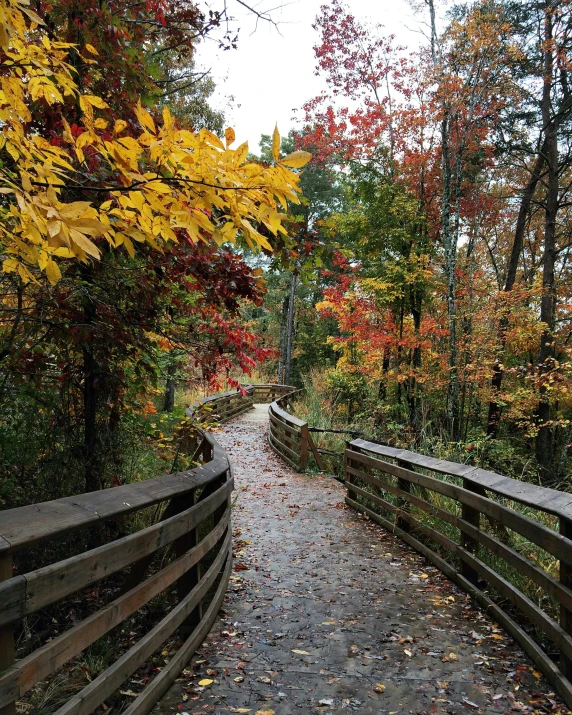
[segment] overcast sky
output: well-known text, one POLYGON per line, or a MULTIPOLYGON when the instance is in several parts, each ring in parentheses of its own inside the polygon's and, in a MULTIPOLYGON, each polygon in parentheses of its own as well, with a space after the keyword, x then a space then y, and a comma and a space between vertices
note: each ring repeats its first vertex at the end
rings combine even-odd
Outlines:
MULTIPOLYGON (((277 121, 281 133, 286 134, 294 125, 294 110, 300 108, 305 101, 317 95, 323 87, 322 81, 314 75, 315 62, 313 48, 319 36, 311 27, 324 0, 284 0, 283 6, 273 11, 272 15, 278 24, 278 29, 268 23, 259 21, 257 25, 253 16, 241 11, 237 3, 228 2, 240 26, 238 49, 221 52, 213 40, 201 44, 197 57, 198 65, 210 70, 217 84, 218 105, 225 105, 224 96, 233 95, 234 99, 230 106, 225 108, 227 123, 235 128, 238 143, 248 139, 251 150, 257 151, 261 133, 271 134, 277 121)), ((417 17, 406 0, 346 0, 346 4, 357 18, 366 19, 383 24, 389 34, 395 34, 398 43, 414 49, 424 40, 421 31, 424 17, 417 17)), ((274 7, 273 0, 253 1, 252 5, 261 10, 274 7)))

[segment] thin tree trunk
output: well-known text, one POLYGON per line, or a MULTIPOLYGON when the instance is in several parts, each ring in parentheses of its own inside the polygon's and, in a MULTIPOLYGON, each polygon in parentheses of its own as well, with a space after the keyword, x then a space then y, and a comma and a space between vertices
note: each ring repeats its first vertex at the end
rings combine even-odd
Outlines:
POLYGON ((168 412, 173 412, 175 405, 175 398, 176 382, 174 378, 176 371, 176 366, 174 362, 171 362, 168 367, 167 372, 168 376, 166 380, 163 411, 168 412))
MULTIPOLYGON (((90 296, 86 295, 84 303, 84 315, 86 336, 82 346, 83 370, 83 403, 84 431, 84 479, 86 492, 96 491, 101 488, 101 476, 99 472, 97 421, 98 365, 94 355, 93 331, 97 315, 96 306, 90 296)), ((87 278, 89 288, 90 275, 87 278)))
MULTIPOLYGON (((527 221, 532 200, 540 180, 545 162, 546 143, 544 143, 539 151, 528 182, 523 192, 519 209, 511 252, 504 285, 503 292, 507 293, 512 290, 516 281, 517 272, 524 241, 527 221)), ((493 367, 493 375, 491 380, 492 396, 489 404, 487 426, 487 435, 493 438, 497 437, 500 420, 501 407, 498 400, 503 378, 502 356, 506 345, 506 332, 508 328, 508 317, 504 314, 499 321, 499 338, 500 350, 493 367)))
POLYGON ((459 390, 458 371, 457 322, 455 294, 456 242, 451 225, 452 171, 450 159, 449 136, 449 115, 445 112, 441 125, 442 159, 442 183, 441 228, 442 239, 445 252, 445 268, 447 283, 446 295, 449 335, 449 372, 447 396, 447 418, 449 434, 453 440, 458 439, 459 422, 458 417, 459 390))
MULTIPOLYGON (((555 301, 554 281, 556 254, 556 224, 559 196, 559 178, 558 174, 559 162, 557 124, 551 110, 551 91, 554 65, 552 41, 553 30, 552 5, 546 8, 544 22, 544 38, 545 42, 544 57, 544 85, 542 103, 542 115, 545 134, 547 173, 547 191, 545 205, 544 245, 542 291, 540 317, 545 327, 540 340, 539 361, 540 376, 547 376, 553 368, 555 351, 553 333, 555 301)), ((554 476, 551 472, 553 460, 553 431, 550 424, 551 410, 549 395, 545 380, 541 379, 540 396, 536 415, 538 428, 535 447, 536 455, 540 468, 542 483, 547 484, 554 476)))
POLYGON ((294 307, 296 283, 296 271, 292 272, 290 290, 287 327, 286 348, 285 371, 285 384, 290 384, 291 374, 292 351, 294 316, 294 307))

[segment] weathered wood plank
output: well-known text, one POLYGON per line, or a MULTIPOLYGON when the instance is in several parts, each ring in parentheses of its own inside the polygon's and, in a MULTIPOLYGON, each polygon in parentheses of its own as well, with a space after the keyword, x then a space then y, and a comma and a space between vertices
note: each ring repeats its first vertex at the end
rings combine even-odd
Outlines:
POLYGON ((83 650, 129 617, 147 603, 169 587, 198 562, 215 546, 225 533, 230 515, 228 506, 222 521, 195 547, 157 573, 150 577, 59 636, 16 663, 10 672, 0 676, 0 707, 10 695, 10 688, 16 687, 16 694, 19 698, 32 687, 77 655, 83 650))
POLYGON ((150 711, 158 700, 168 689, 188 662, 208 633, 222 604, 232 568, 232 560, 229 554, 222 578, 212 601, 196 629, 179 650, 169 661, 155 678, 125 711, 122 715, 144 715, 150 711))
POLYGON ((12 603, 12 608, 3 608, 0 614, 0 625, 19 619, 123 569, 133 562, 166 546, 190 531, 216 510, 225 501, 232 490, 232 482, 228 482, 207 499, 177 515, 132 534, 92 550, 40 569, 25 575, 16 577, 0 585, 0 603, 12 603), (14 589, 21 590, 22 579, 25 585, 25 597, 15 600, 14 589), (19 606, 20 612, 15 612, 19 606))
MULTIPOLYGON (((17 682, 10 671, 15 659, 15 651, 14 634, 11 626, 6 625, 0 628, 0 674, 4 672, 7 678, 6 685, 1 693, 2 701, 0 701, 0 715, 15 715, 16 711, 17 689, 17 682)), ((13 561, 11 555, 6 555, 0 558, 0 582, 12 581, 13 573, 13 561)))
POLYGON ((281 452, 279 453, 285 452, 285 454, 290 456, 291 459, 298 462, 300 458, 300 454, 286 445, 270 430, 269 434, 272 439, 274 443, 276 448, 281 452))
POLYGON ((163 619, 120 658, 78 693, 70 698, 67 703, 57 710, 56 715, 89 715, 131 675, 137 668, 141 667, 157 648, 177 629, 206 594, 214 582, 227 558, 231 539, 230 530, 225 539, 224 545, 214 561, 197 586, 163 619))
POLYGON ((411 482, 454 499, 463 504, 476 508, 482 513, 500 522, 505 526, 515 531, 536 544, 558 558, 572 565, 572 542, 559 534, 519 513, 492 500, 469 491, 461 487, 384 462, 350 450, 349 456, 351 460, 363 463, 390 474, 406 479, 411 482))
POLYGON ((0 512, 0 535, 6 540, 0 543, 0 554, 10 553, 100 521, 128 514, 185 493, 207 483, 228 469, 228 459, 219 444, 209 434, 207 438, 214 448, 214 459, 201 467, 144 481, 52 501, 21 507, 0 512))
POLYGON ((288 463, 295 471, 299 472, 299 465, 295 462, 289 457, 282 453, 274 443, 272 436, 269 431, 267 434, 267 438, 269 445, 274 452, 282 459, 288 463))
POLYGON ((362 449, 377 455, 397 459, 441 473, 461 477, 492 491, 499 495, 519 502, 536 509, 560 516, 572 518, 572 495, 554 489, 543 487, 514 479, 469 465, 464 465, 419 454, 409 451, 376 444, 362 439, 351 441, 351 445, 358 446, 362 449))
POLYGON ((299 438, 300 432, 300 428, 290 425, 277 418, 273 413, 269 412, 269 418, 271 423, 280 429, 293 435, 299 438))

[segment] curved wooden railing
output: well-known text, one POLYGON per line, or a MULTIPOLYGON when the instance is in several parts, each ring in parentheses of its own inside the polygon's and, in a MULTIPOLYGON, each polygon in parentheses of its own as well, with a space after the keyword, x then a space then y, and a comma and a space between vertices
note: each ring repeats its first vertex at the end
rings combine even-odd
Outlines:
MULTIPOLYGON (((210 629, 224 597, 231 569, 230 497, 233 486, 231 467, 223 449, 210 434, 203 433, 195 455, 204 463, 197 468, 141 482, 0 512, 0 715, 11 715, 16 712, 15 704, 23 695, 169 588, 176 588, 177 601, 170 612, 115 662, 56 711, 58 715, 89 715, 119 688, 179 628, 188 636, 179 650, 124 711, 129 715, 147 713, 185 666, 210 629), (81 591, 130 569, 111 601, 69 629, 41 645, 20 660, 15 661, 14 633, 28 616, 81 591), (98 526, 161 504, 165 505, 160 521, 122 537, 26 573, 13 575, 13 556, 73 532, 94 534, 98 526), (174 557, 169 561, 163 557, 168 546, 174 557), (158 565, 152 560, 163 553, 158 565)), ((251 407, 255 398, 280 394, 281 389, 270 386, 249 386, 242 392, 225 393, 201 400, 186 412, 192 416, 207 404, 221 422, 251 407)))
MULTIPOLYGON (((516 640, 555 687, 568 706, 572 708, 572 494, 530 484, 469 465, 459 464, 359 439, 348 442, 345 454, 346 503, 407 542, 468 593, 516 640), (533 598, 535 588, 542 597, 533 598)), ((312 428, 284 410, 285 403, 292 393, 270 405, 270 433, 277 429, 283 438, 272 448, 299 472, 307 465, 308 448, 304 451, 304 432, 312 428)))

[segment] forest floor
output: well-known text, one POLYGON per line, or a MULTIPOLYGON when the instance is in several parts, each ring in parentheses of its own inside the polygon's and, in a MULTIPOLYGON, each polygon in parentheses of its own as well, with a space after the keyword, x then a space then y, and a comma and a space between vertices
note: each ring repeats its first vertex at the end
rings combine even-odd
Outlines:
POLYGON ((229 453, 236 481, 233 516, 235 562, 227 598, 212 631, 183 674, 152 712, 194 715, 240 713, 255 715, 290 715, 294 713, 373 713, 386 715, 448 713, 568 712, 547 682, 507 634, 470 602, 467 596, 405 544, 344 505, 344 486, 326 476, 298 475, 269 450, 266 439, 266 405, 225 425, 215 436, 229 453))

